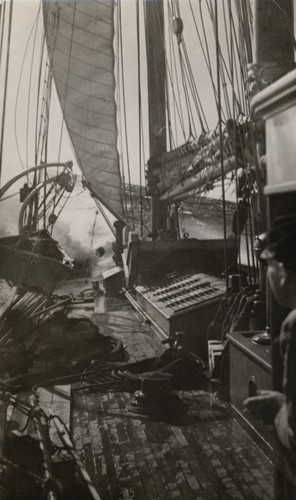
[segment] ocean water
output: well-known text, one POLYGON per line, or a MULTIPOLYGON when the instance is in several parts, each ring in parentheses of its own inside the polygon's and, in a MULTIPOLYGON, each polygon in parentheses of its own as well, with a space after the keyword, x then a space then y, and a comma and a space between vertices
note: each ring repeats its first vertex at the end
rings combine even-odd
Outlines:
MULTIPOLYGON (((204 213, 199 216, 188 211, 182 214, 180 218, 180 230, 182 235, 186 232, 191 238, 206 239, 224 239, 224 230, 222 217, 217 217, 209 211, 206 217, 204 213)), ((248 242, 244 231, 241 237, 240 260, 243 265, 248 265, 248 253, 252 266, 253 259, 250 257, 251 249, 253 242, 251 242, 249 237, 248 242)), ((229 215, 227 218, 226 233, 227 237, 234 236, 232 230, 232 220, 229 215)))

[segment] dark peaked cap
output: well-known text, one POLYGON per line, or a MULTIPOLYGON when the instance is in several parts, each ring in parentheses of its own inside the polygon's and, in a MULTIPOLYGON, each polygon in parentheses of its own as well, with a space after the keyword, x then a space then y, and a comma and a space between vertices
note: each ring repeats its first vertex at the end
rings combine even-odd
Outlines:
POLYGON ((264 249, 260 255, 260 259, 264 260, 273 258, 282 263, 290 270, 296 270, 296 214, 294 215, 281 216, 274 219, 271 224, 269 231, 261 238, 263 243, 266 245, 264 249))

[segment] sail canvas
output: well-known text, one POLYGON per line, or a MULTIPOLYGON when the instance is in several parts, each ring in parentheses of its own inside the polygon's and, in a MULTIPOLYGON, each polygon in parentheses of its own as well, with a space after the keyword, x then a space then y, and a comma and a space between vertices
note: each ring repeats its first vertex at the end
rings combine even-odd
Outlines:
POLYGON ((81 2, 69 2, 63 1, 43 3, 44 21, 48 47, 53 74, 64 117, 75 151, 78 163, 86 179, 88 186, 94 195, 116 216, 122 217, 121 183, 117 145, 117 136, 113 42, 114 36, 113 18, 114 14, 114 3, 107 1, 88 0, 81 2))

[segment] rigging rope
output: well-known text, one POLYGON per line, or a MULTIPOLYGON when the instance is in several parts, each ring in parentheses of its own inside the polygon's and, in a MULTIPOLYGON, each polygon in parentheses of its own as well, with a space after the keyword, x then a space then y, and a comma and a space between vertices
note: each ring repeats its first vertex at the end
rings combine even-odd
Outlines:
MULTIPOLYGON (((181 102, 181 95, 177 69, 176 65, 176 61, 174 44, 172 42, 173 60, 174 64, 173 67, 174 73, 171 74, 168 64, 167 65, 167 75, 169 79, 171 86, 171 91, 173 96, 174 108, 178 115, 180 125, 183 136, 184 141, 186 141, 185 124, 184 122, 183 109, 181 102), (177 96, 174 88, 174 80, 176 82, 177 92, 177 96)), ((176 138, 177 140, 177 133, 176 138)))
POLYGON ((32 84, 33 68, 35 55, 36 43, 37 32, 41 6, 39 4, 39 6, 36 18, 35 26, 35 30, 33 42, 33 47, 31 55, 31 61, 29 73, 29 89, 27 101, 27 105, 26 136, 26 168, 28 168, 29 164, 29 133, 30 125, 29 127, 30 120, 31 100, 32 84))
POLYGON ((192 97, 194 101, 195 105, 199 118, 201 126, 202 133, 203 133, 209 130, 208 124, 207 121, 201 99, 197 90, 197 86, 196 86, 192 70, 189 60, 189 57, 187 49, 185 43, 185 41, 182 42, 184 54, 187 66, 188 76, 188 78, 191 88, 192 97))
POLYGON ((0 202, 4 201, 13 197, 17 195, 19 195, 19 191, 16 192, 3 198, 0 198, 0 202))
MULTIPOLYGON (((209 73, 210 78, 212 85, 214 96, 215 101, 217 106, 217 90, 215 85, 210 63, 209 59, 207 56, 206 51, 202 42, 197 23, 195 15, 193 9, 192 5, 191 0, 189 0, 189 4, 193 20, 198 38, 199 42, 205 62, 207 68, 209 73)), ((203 24, 203 19, 201 16, 201 21, 203 24)))
POLYGON ((119 25, 118 30, 119 28, 119 38, 120 54, 121 62, 120 60, 121 76, 122 89, 123 113, 124 129, 125 137, 126 153, 128 176, 129 190, 131 210, 132 221, 133 227, 133 231, 135 228, 135 220, 134 211, 133 196, 131 186, 131 173, 130 164, 129 145, 127 133, 128 128, 127 126, 126 105, 125 107, 126 97, 125 87, 124 68, 123 62, 124 58, 123 49, 122 26, 121 0, 120 0, 118 6, 119 25))
MULTIPOLYGON (((230 74, 232 82, 232 87, 233 95, 232 99, 233 111, 233 118, 235 118, 235 112, 234 108, 235 104, 234 97, 234 53, 233 36, 233 32, 230 28, 229 52, 230 70, 230 74)), ((238 182, 238 160, 237 143, 235 139, 233 145, 235 160, 235 174, 234 172, 236 187, 235 191, 236 197, 236 220, 237 228, 239 228, 239 207, 238 188, 237 190, 238 182)), ((241 234, 236 230, 235 235, 237 252, 238 264, 238 287, 240 292, 242 286, 241 260, 241 234)), ((228 1, 228 6, 229 20, 232 15, 231 7, 231 3, 232 2, 228 1)), ((236 121, 234 121, 234 137, 236 137, 237 127, 236 121)), ((223 7, 224 15, 225 17, 225 11, 223 7)), ((228 42, 228 36, 227 39, 228 42)))
MULTIPOLYGON (((118 138, 120 141, 120 152, 118 152, 119 158, 119 165, 121 177, 121 181, 123 192, 123 202, 125 218, 127 223, 129 223, 129 217, 127 203, 127 193, 125 179, 125 175, 123 153, 123 141, 121 121, 121 115, 120 118, 120 124, 118 132, 118 138)), ((122 107, 120 88, 118 84, 116 83, 116 100, 118 104, 120 112, 122 107)), ((120 60, 117 56, 116 73, 116 82, 120 81, 120 60)), ((119 33, 116 37, 116 46, 117 54, 119 57, 120 51, 120 38, 119 33)), ((117 32, 120 31, 119 18, 119 5, 116 11, 117 13, 117 32)))
POLYGON ((239 67, 239 73, 241 76, 241 85, 239 85, 239 80, 237 68, 236 71, 236 82, 238 89, 240 93, 240 100, 239 98, 237 102, 239 102, 245 104, 246 99, 248 99, 248 97, 245 92, 246 72, 246 71, 243 66, 240 51, 237 34, 233 17, 232 10, 230 12, 230 19, 231 27, 233 34, 233 38, 236 50, 237 55, 237 59, 236 60, 239 67))
MULTIPOLYGON (((69 83, 70 65, 72 53, 73 44, 74 32, 75 23, 77 7, 77 0, 75 0, 74 10, 73 15, 73 19, 71 31, 70 47, 69 51, 69 55, 67 65, 67 75, 65 87, 64 104, 63 114, 65 114, 66 102, 68 91, 69 83)), ((60 160, 61 152, 63 135, 64 125, 64 120, 62 120, 60 135, 59 147, 58 156, 58 163, 60 160)))
MULTIPOLYGON (((187 109, 188 126, 189 130, 189 138, 196 137, 196 130, 192 131, 192 127, 194 127, 193 121, 192 112, 189 101, 189 94, 186 83, 185 72, 184 64, 182 56, 180 44, 178 46, 180 64, 182 81, 186 107, 187 109)), ((203 124, 199 115, 201 129, 203 130, 203 124)))
POLYGON ((14 112, 14 129, 15 139, 17 151, 22 168, 25 170, 25 166, 21 155, 18 138, 17 131, 17 117, 18 103, 20 91, 21 82, 23 74, 24 66, 30 41, 37 21, 37 16, 36 16, 31 29, 30 32, 26 45, 24 53, 22 60, 20 72, 18 82, 14 112))
POLYGON ((100 201, 96 198, 95 197, 95 202, 97 206, 102 214, 106 222, 114 236, 116 236, 116 232, 115 229, 107 215, 100 201))
POLYGON ((219 105, 218 109, 219 123, 220 151, 221 166, 222 180, 222 189, 223 211, 223 219, 224 241, 224 259, 225 271, 226 289, 228 289, 228 276, 227 261, 228 263, 227 254, 227 238, 226 215, 225 193, 224 180, 224 167, 223 158, 224 154, 223 147, 222 124, 221 109, 221 98, 220 75, 219 48, 219 38, 218 15, 218 7, 217 0, 215 0, 215 19, 216 37, 217 75, 217 81, 218 101, 219 105))
MULTIPOLYGON (((26 132, 26 169, 29 165, 29 131, 31 100, 32 82, 33 68, 35 52, 37 32, 41 6, 39 6, 36 18, 34 39, 33 40, 33 47, 31 56, 31 60, 29 76, 29 89, 27 103, 27 111, 26 132)), ((36 218, 38 215, 38 194, 35 199, 36 200, 32 200, 32 204, 34 213, 32 214, 33 222, 33 227, 35 227, 36 222, 36 218)), ((34 181, 33 185, 34 187, 35 183, 40 183, 42 174, 40 170, 37 181, 37 173, 34 177, 34 181)))
POLYGON ((140 186, 140 233, 143 238, 143 208, 142 177, 142 135, 143 137, 142 130, 142 108, 141 85, 141 73, 140 68, 141 68, 140 64, 141 60, 140 51, 140 29, 139 6, 139 2, 137 2, 136 5, 137 29, 137 51, 138 73, 138 101, 139 119, 138 123, 139 133, 139 164, 140 186))
MULTIPOLYGON (((167 81, 169 81, 171 85, 171 90, 173 98, 174 108, 174 112, 177 112, 181 129, 183 136, 184 141, 186 141, 185 127, 181 101, 180 89, 177 70, 176 65, 175 48, 172 42, 172 36, 171 39, 171 46, 172 52, 171 52, 174 65, 173 64, 171 72, 170 67, 165 53, 166 62, 167 76, 167 81), (176 82, 177 92, 176 96, 174 81, 176 82)), ((168 4, 168 11, 171 12, 169 4, 168 4)), ((176 120, 175 118, 175 127, 177 127, 176 120)), ((171 19, 173 19, 173 15, 171 13, 171 19)), ((173 25, 169 22, 168 22, 169 26, 173 25)), ((171 27, 170 33, 172 33, 172 29, 171 27)), ((177 131, 176 133, 176 140, 177 138, 177 131)))
POLYGON ((36 103, 36 127, 35 150, 35 161, 39 163, 43 162, 47 164, 48 127, 51 95, 52 80, 52 76, 48 59, 43 63, 44 54, 46 49, 45 44, 45 33, 43 36, 39 67, 39 72, 38 89, 36 103), (40 100, 41 102, 40 119, 38 137, 37 136, 39 113, 40 100), (41 94, 41 77, 44 72, 42 97, 40 98, 41 94), (38 158, 38 154, 40 154, 39 160, 38 158))
POLYGON ((5 27, 5 18, 6 6, 6 2, 1 2, 0 5, 0 27, 1 31, 0 48, 0 70, 1 68, 2 63, 3 47, 3 43, 5 27))
MULTIPOLYGON (((37 134, 38 128, 39 106, 40 100, 41 80, 43 64, 43 60, 45 49, 45 33, 43 33, 42 38, 40 56, 39 68, 38 83, 37 89, 36 108, 36 112, 35 133, 35 164, 38 164, 38 139, 39 135, 37 134)), ((39 133, 40 135, 40 131, 41 125, 39 129, 39 133)), ((42 120, 42 113, 41 115, 41 122, 42 120)), ((42 157, 41 160, 42 162, 42 157)))
MULTIPOLYGON (((193 137, 192 128, 194 125, 193 115, 189 97, 189 88, 190 91, 192 102, 196 111, 202 133, 205 131, 205 123, 207 128, 206 119, 194 79, 185 41, 183 34, 183 25, 181 17, 172 17, 172 22, 174 29, 174 33, 177 37, 180 66, 181 74, 183 82, 183 87, 189 123, 189 135, 193 137)), ((179 2, 176 3, 176 8, 172 5, 171 13, 180 16, 179 2)))
POLYGON ((7 101, 8 79, 9 70, 10 56, 10 48, 12 28, 12 22, 13 4, 13 0, 11 0, 9 10, 9 18, 8 37, 6 57, 5 79, 4 88, 3 104, 2 117, 1 127, 0 150, 0 183, 1 181, 2 168, 3 156, 3 151, 4 133, 6 113, 7 101))
MULTIPOLYGON (((57 220, 63 210, 71 195, 71 193, 68 193, 63 204, 64 205, 61 205, 60 209, 56 216, 56 220, 57 220)), ((66 189, 62 189, 60 196, 57 203, 54 205, 56 206, 58 205, 64 194, 65 190, 66 189)), ((51 231, 53 230, 53 224, 49 224, 51 223, 48 224, 52 226, 51 231)))

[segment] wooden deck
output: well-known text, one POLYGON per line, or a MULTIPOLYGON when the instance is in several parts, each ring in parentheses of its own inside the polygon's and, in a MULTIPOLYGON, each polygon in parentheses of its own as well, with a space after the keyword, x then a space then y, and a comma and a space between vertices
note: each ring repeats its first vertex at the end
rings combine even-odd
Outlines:
MULTIPOLYGON (((177 499, 184 500, 263 499, 270 500, 273 496, 273 466, 270 460, 235 419, 227 404, 217 401, 214 395, 204 390, 180 390, 176 392, 183 404, 184 412, 176 411, 178 407, 172 406, 165 414, 142 416, 129 410, 134 391, 109 389, 103 386, 86 390, 79 382, 71 386, 71 412, 68 387, 58 387, 51 389, 38 389, 41 404, 45 411, 49 409, 58 414, 70 428, 76 448, 102 500, 162 500, 177 499)), ((74 309, 73 315, 87 315, 100 329, 101 334, 112 335, 121 340, 125 348, 127 362, 134 362, 160 355, 165 349, 154 333, 149 322, 145 322, 126 301, 99 296, 95 310, 74 309)), ((27 417, 15 409, 10 412, 8 420, 10 430, 20 430, 26 427, 27 417)), ((64 498, 73 498, 73 491, 64 498)), ((28 394, 20 394, 23 401, 28 394)), ((56 434, 50 435, 55 442, 56 434)))
MULTIPOLYGON (((181 415, 174 415, 173 411, 164 419, 142 417, 129 411, 128 406, 133 394, 125 392, 112 392, 79 390, 72 393, 72 417, 71 424, 76 447, 100 495, 103 500, 134 499, 138 500, 175 499, 185 500, 194 499, 263 499, 270 500, 273 496, 273 478, 272 463, 234 418, 226 405, 215 401, 212 395, 204 391, 178 391, 178 395, 187 406, 187 412, 181 415)), ((118 312, 111 299, 113 311, 94 315, 93 319, 100 327, 101 333, 112 334, 121 339, 129 356, 129 361, 137 361, 146 357, 158 355, 163 348, 151 333, 149 325, 142 322, 139 315, 128 306, 118 312)))

